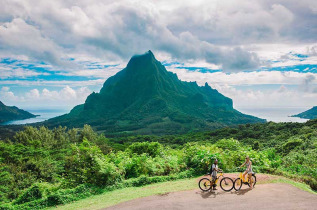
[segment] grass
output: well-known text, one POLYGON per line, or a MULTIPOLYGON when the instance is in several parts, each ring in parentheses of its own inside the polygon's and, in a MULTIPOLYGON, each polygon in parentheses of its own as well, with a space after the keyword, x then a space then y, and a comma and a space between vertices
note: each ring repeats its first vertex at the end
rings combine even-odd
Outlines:
POLYGON ((185 179, 174 181, 153 184, 141 187, 131 187, 117 190, 108 192, 98 195, 87 198, 73 203, 60 206, 53 208, 49 209, 65 209, 69 210, 74 209, 97 209, 104 208, 115 205, 119 203, 139 198, 153 195, 164 194, 170 192, 189 190, 197 188, 197 181, 196 183, 197 178, 193 178, 189 179, 185 179))
POLYGON ((297 182, 295 181, 284 177, 276 176, 276 179, 273 179, 267 182, 264 183, 284 183, 292 185, 297 188, 311 193, 317 195, 317 192, 312 190, 309 185, 306 184, 301 182, 297 182))
MULTIPOLYGON (((174 181, 153 184, 145 186, 137 187, 131 187, 108 192, 98 195, 87 198, 73 203, 55 207, 49 209, 63 209, 67 210, 78 209, 99 209, 104 208, 118 204, 127 201, 148 196, 155 195, 163 194, 171 192, 181 191, 188 190, 197 189, 197 177, 195 178, 185 179, 174 181)), ((302 190, 315 194, 317 193, 311 189, 308 185, 285 178, 280 176, 270 175, 270 179, 263 181, 258 182, 258 184, 277 183, 285 183, 290 184, 302 190)))

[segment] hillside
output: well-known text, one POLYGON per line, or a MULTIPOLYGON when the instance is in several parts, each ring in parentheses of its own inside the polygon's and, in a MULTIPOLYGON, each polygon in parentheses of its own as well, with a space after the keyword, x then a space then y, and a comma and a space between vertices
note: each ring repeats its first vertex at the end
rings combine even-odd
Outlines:
POLYGON ((0 123, 1 123, 13 120, 21 120, 36 117, 36 115, 34 115, 24 110, 20 109, 15 106, 8 106, 4 105, 0 100, 0 123))
POLYGON ((203 175, 210 170, 211 163, 214 158, 219 159, 219 165, 226 173, 235 172, 238 166, 242 164, 247 154, 252 160, 253 170, 259 173, 267 173, 285 176, 308 184, 313 190, 317 190, 317 135, 316 130, 317 120, 311 120, 305 123, 278 123, 250 124, 242 125, 237 128, 224 128, 220 130, 180 135, 158 136, 132 136, 126 141, 118 139, 109 139, 102 135, 95 132, 87 125, 80 129, 70 129, 59 127, 51 130, 47 128, 26 126, 23 131, 17 132, 14 137, 0 142, 0 209, 37 209, 69 203, 91 196, 114 190, 131 187, 137 187, 148 184, 186 178, 203 175))
POLYGON ((156 60, 152 52, 150 51, 142 55, 133 56, 130 60, 126 68, 109 78, 104 84, 99 93, 93 93, 88 96, 84 104, 74 107, 70 113, 47 121, 45 124, 51 127, 59 125, 63 125, 71 127, 80 127, 85 124, 89 124, 99 131, 104 131, 108 133, 120 133, 157 134, 165 134, 184 133, 190 131, 213 129, 230 125, 261 122, 266 121, 249 115, 243 114, 233 108, 233 103, 231 99, 224 96, 216 90, 210 87, 207 83, 203 86, 198 86, 196 82, 186 82, 180 81, 174 73, 168 72, 162 64, 156 60))
POLYGON ((298 117, 306 119, 316 119, 317 117, 317 106, 314 106, 314 107, 308 110, 303 112, 296 115, 291 116, 293 117, 298 117))

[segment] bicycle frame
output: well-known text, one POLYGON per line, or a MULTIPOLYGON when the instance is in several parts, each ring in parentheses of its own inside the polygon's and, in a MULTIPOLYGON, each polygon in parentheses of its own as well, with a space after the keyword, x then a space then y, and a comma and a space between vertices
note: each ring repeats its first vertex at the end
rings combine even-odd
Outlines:
POLYGON ((242 181, 243 182, 249 182, 249 177, 247 176, 246 180, 243 176, 243 175, 242 171, 239 175, 239 177, 242 181))
MULTIPOLYGON (((220 177, 224 177, 223 174, 223 172, 221 172, 220 171, 219 176, 218 175, 214 183, 214 184, 218 184, 217 183, 220 177)), ((211 181, 212 183, 212 178, 211 181)))
POLYGON ((242 171, 239 175, 239 177, 242 181, 244 183, 250 183, 249 176, 249 174, 246 174, 246 178, 243 177, 243 173, 242 171))

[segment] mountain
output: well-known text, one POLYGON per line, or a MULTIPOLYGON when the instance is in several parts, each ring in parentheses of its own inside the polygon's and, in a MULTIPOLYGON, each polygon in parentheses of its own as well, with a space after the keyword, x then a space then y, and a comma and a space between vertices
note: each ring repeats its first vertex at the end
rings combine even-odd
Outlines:
POLYGON ((50 126, 63 125, 74 127, 79 127, 85 124, 89 124, 99 131, 104 131, 107 133, 131 133, 148 134, 169 134, 182 133, 190 131, 213 129, 229 125, 262 122, 266 121, 249 115, 243 114, 233 108, 233 103, 231 99, 224 96, 216 90, 210 87, 207 83, 203 86, 198 86, 196 82, 188 82, 180 81, 176 74, 167 71, 161 63, 156 60, 152 52, 149 51, 142 55, 137 55, 132 57, 125 68, 113 76, 107 79, 99 93, 94 92, 88 96, 84 104, 79 105, 73 108, 70 113, 65 115, 48 120, 45 123, 50 126))
POLYGON ((317 106, 314 106, 314 107, 310 109, 296 115, 291 116, 293 117, 298 117, 306 119, 316 119, 317 117, 317 106))
POLYGON ((36 117, 36 115, 34 115, 24 110, 20 109, 15 106, 8 106, 4 105, 0 100, 0 123, 1 123, 13 120, 21 120, 36 117))

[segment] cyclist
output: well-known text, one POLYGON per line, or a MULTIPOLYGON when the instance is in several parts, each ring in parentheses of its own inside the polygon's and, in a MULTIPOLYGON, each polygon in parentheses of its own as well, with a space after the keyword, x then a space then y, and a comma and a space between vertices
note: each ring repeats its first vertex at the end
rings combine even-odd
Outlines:
MULTIPOLYGON (((243 174, 243 178, 245 181, 245 175, 248 174, 249 179, 250 183, 252 180, 252 178, 251 180, 253 172, 252 169, 252 163, 249 157, 250 156, 246 156, 245 162, 240 166, 240 168, 244 166, 246 166, 246 169, 244 173, 243 174)), ((252 189, 252 183, 251 182, 250 184, 250 189, 252 189)))
POLYGON ((213 164, 212 165, 210 172, 210 173, 212 177, 213 186, 213 190, 217 190, 216 188, 217 184, 216 186, 215 182, 217 178, 218 166, 218 161, 219 160, 215 159, 213 164))

